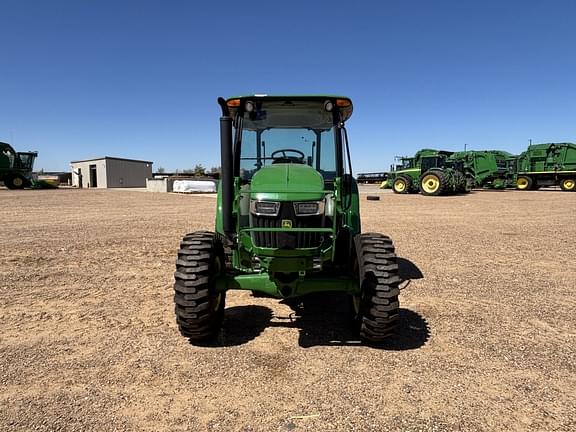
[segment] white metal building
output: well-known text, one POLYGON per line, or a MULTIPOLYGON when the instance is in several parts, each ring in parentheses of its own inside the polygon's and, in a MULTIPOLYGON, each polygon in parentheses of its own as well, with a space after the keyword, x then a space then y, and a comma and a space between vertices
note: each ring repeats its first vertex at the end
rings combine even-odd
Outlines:
POLYGON ((152 177, 152 166, 153 162, 106 156, 105 157, 87 160, 71 161, 72 177, 72 185, 78 187, 89 188, 111 188, 134 187, 146 187, 146 179, 152 177))

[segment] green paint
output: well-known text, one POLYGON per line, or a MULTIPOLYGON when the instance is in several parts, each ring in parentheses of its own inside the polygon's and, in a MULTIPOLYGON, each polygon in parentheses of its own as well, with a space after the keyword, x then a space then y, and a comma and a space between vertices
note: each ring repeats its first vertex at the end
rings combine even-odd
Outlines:
POLYGON ((455 152, 450 157, 451 161, 459 162, 463 168, 464 173, 472 180, 475 187, 498 188, 502 188, 514 184, 514 170, 512 165, 508 162, 512 156, 509 152, 498 150, 492 150, 484 151, 468 150, 470 151, 455 152))
POLYGON ((576 144, 570 143, 547 143, 530 145, 527 150, 518 156, 516 160, 516 175, 530 178, 534 187, 545 186, 558 186, 565 180, 576 180, 576 144))
POLYGON ((320 200, 324 198, 324 182, 321 174, 308 165, 289 163, 282 163, 263 167, 253 175, 250 189, 251 199, 274 201, 301 201, 320 200))
POLYGON ((294 282, 283 284, 270 278, 267 273, 259 273, 261 274, 240 275, 236 276, 224 275, 216 280, 216 286, 217 290, 222 291, 233 289, 246 290, 260 292, 278 298, 298 296, 320 292, 333 292, 337 291, 355 294, 359 293, 358 279, 344 276, 338 277, 327 277, 324 275, 309 275, 303 278, 296 279, 294 282), (291 288, 288 291, 283 293, 281 288, 287 286, 291 288))

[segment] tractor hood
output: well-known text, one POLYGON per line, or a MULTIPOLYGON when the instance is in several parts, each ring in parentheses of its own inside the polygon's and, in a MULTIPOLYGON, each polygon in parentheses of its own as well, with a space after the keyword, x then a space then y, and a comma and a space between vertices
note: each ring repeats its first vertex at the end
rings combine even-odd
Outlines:
POLYGON ((251 183, 251 199, 278 201, 296 201, 319 200, 324 199, 324 183, 323 178, 320 173, 308 165, 289 163, 280 163, 264 167, 254 174, 251 183))

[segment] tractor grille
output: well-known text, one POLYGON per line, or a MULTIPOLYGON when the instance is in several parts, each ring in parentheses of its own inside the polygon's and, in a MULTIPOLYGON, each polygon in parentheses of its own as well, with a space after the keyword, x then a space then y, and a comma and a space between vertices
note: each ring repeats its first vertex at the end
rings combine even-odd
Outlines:
MULTIPOLYGON (((322 237, 323 233, 313 232, 253 232, 251 237, 256 247, 261 247, 287 249, 319 247, 322 242, 322 237)), ((279 213, 277 217, 271 217, 251 215, 253 228, 282 228, 282 220, 291 220, 293 228, 323 228, 323 216, 304 216, 296 217, 292 202, 282 202, 279 213)))

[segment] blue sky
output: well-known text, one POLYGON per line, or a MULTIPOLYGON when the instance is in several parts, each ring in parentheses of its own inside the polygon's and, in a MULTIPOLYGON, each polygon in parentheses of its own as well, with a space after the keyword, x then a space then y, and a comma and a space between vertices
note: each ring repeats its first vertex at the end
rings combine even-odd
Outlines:
POLYGON ((18 150, 39 150, 36 168, 68 170, 70 160, 107 155, 150 160, 168 170, 190 168, 199 162, 208 167, 219 165, 217 97, 253 93, 324 93, 349 95, 354 101, 355 112, 348 124, 355 172, 386 170, 397 154, 409 154, 423 147, 462 149, 465 143, 476 149, 496 148, 520 153, 532 138, 533 142, 576 141, 576 1, 409 1, 346 2, 342 1, 230 2, 154 1, 1 0, 0 11, 0 141, 12 142, 18 150))

